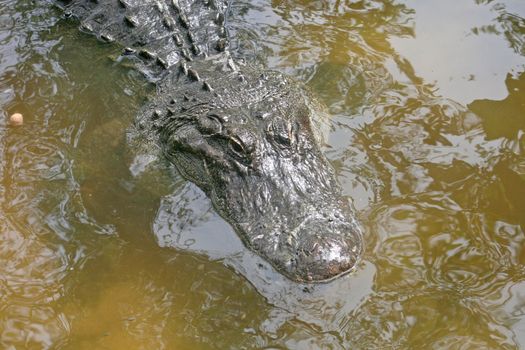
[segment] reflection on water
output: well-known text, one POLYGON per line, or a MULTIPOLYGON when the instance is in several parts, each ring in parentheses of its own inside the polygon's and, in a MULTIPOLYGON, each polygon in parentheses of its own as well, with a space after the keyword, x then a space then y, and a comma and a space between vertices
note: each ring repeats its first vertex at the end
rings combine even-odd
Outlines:
POLYGON ((426 82, 435 84, 441 94, 458 102, 466 104, 474 99, 481 98, 501 99, 505 97, 504 79, 508 72, 515 70, 523 71, 523 41, 524 19, 519 16, 525 14, 525 2, 516 0, 502 2, 488 1, 461 1, 446 0, 436 3, 407 0, 406 4, 416 12, 413 24, 416 35, 412 37, 396 37, 391 40, 398 53, 410 61, 415 73, 423 77, 426 82))
POLYGON ((128 128, 153 86, 115 60, 119 50, 77 32, 75 23, 66 22, 48 3, 7 0, 0 3, 0 247, 0 348, 144 349, 225 348, 358 349, 390 348, 511 349, 525 347, 525 167, 524 6, 518 0, 423 3, 414 1, 233 1, 229 23, 235 54, 253 59, 308 83, 333 114, 326 151, 348 196, 352 199, 367 230, 366 259, 356 272, 332 283, 312 286, 292 284, 247 250, 197 187, 185 181, 151 149, 137 145, 128 128), (6 116, 16 111, 24 113, 26 122, 22 128, 7 127, 6 116))

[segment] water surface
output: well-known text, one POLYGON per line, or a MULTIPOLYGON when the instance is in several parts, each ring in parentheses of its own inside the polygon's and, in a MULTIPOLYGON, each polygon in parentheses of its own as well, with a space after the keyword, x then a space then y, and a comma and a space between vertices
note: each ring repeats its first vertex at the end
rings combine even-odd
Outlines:
POLYGON ((310 87, 332 114, 325 150, 348 197, 352 199, 366 232, 366 255, 357 272, 325 285, 307 286, 290 283, 247 250, 198 189, 181 178, 170 165, 136 144, 128 128, 153 87, 138 73, 118 62, 120 50, 78 32, 76 23, 66 20, 47 2, 4 0, 0 4, 0 347, 7 349, 416 349, 525 349, 525 5, 521 0, 403 1, 233 1, 228 22, 234 53, 286 73, 310 87), (9 127, 5 119, 15 111, 26 115, 23 128, 9 127))

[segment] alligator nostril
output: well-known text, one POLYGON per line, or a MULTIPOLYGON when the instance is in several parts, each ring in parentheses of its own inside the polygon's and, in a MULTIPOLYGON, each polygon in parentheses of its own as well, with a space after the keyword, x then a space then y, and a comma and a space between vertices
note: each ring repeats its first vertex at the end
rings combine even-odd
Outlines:
POLYGON ((321 236, 322 238, 311 236, 309 241, 303 241, 298 248, 299 254, 296 254, 296 263, 291 266, 291 273, 299 277, 300 281, 313 282, 326 281, 334 278, 352 269, 355 265, 360 254, 360 246, 354 242, 346 240, 341 236, 332 236, 326 234, 321 236))

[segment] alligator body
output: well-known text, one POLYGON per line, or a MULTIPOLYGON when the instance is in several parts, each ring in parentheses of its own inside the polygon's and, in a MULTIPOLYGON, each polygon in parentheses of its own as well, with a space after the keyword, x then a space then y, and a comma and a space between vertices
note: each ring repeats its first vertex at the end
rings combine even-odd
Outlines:
POLYGON ((74 0, 58 2, 67 17, 78 18, 82 31, 91 33, 101 40, 118 44, 123 47, 122 57, 129 59, 158 85, 157 94, 138 117, 138 126, 152 128, 159 136, 160 144, 168 160, 174 164, 182 175, 199 186, 208 195, 219 214, 232 225, 248 247, 268 261, 280 272, 294 281, 305 282, 325 281, 351 270, 359 260, 363 249, 362 235, 348 201, 342 196, 332 168, 320 150, 312 117, 323 112, 319 106, 300 84, 277 72, 263 70, 256 66, 230 56, 225 25, 226 3, 222 0, 74 0))

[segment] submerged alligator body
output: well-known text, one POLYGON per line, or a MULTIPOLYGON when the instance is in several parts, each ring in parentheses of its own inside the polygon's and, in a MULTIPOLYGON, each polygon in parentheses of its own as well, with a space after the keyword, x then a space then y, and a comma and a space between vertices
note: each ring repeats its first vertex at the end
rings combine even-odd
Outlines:
POLYGON ((142 111, 137 122, 140 127, 149 128, 159 135, 159 142, 168 160, 174 164, 182 175, 199 186, 208 195, 219 214, 232 225, 248 247, 268 261, 280 272, 294 281, 305 282, 325 281, 351 270, 359 260, 363 249, 362 235, 348 201, 342 196, 332 168, 320 150, 313 118, 323 111, 300 84, 277 72, 268 71, 231 57, 228 48, 227 32, 224 24, 227 5, 223 0, 74 0, 58 2, 67 17, 78 18, 82 31, 93 34, 101 40, 118 44, 124 48, 122 57, 130 60, 158 85, 157 94, 142 111))

